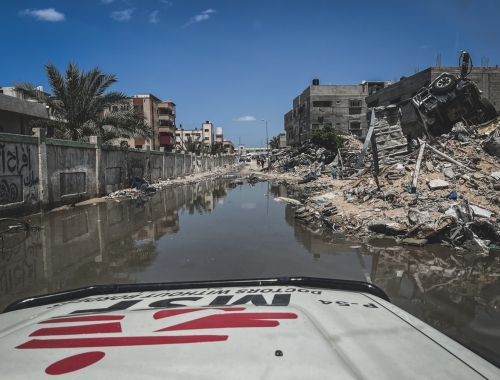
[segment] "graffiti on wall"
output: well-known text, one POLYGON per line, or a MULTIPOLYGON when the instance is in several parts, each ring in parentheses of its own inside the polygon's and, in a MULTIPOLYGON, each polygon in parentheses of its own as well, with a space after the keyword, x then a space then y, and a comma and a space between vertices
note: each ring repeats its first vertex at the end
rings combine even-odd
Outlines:
POLYGON ((21 144, 0 144, 0 205, 23 201, 23 186, 30 188, 38 184, 39 181, 37 164, 33 157, 36 152, 33 152, 29 145, 21 144))

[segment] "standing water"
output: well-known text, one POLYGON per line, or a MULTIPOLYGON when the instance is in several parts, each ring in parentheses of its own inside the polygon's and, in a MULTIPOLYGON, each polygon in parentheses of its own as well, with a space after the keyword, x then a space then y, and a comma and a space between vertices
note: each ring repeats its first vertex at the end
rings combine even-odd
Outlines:
POLYGON ((322 231, 311 231, 294 220, 294 207, 273 201, 275 197, 287 196, 285 188, 265 182, 241 185, 231 190, 229 181, 209 180, 193 185, 167 189, 147 198, 113 200, 25 218, 29 224, 43 227, 39 230, 5 235, 1 242, 0 273, 0 310, 20 298, 98 284, 162 282, 291 276, 308 276, 371 281, 386 291, 393 303, 445 333, 500 354, 499 326, 500 285, 495 278, 484 278, 473 283, 451 281, 446 287, 430 286, 415 276, 405 275, 410 266, 419 264, 417 259, 431 250, 443 250, 441 246, 424 249, 402 248, 390 240, 362 244, 333 239, 322 231))

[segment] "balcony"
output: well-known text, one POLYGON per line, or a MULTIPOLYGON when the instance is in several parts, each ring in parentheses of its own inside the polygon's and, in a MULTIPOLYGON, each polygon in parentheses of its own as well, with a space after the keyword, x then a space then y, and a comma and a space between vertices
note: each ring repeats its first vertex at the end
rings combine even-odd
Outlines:
POLYGON ((166 145, 170 146, 175 145, 175 137, 173 136, 159 136, 159 140, 160 146, 166 146, 166 145))
POLYGON ((175 132, 175 127, 171 126, 162 126, 160 125, 158 129, 159 133, 168 134, 174 134, 175 132))
POLYGON ((159 120, 163 120, 175 122, 175 115, 165 114, 158 114, 159 120))

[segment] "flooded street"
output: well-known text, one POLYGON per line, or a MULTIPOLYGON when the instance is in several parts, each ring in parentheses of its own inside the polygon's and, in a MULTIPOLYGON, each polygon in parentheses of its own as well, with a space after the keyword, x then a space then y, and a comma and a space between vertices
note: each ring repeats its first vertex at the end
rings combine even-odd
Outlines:
MULTIPOLYGON (((500 282, 493 276, 477 276, 470 280, 459 280, 451 275, 448 286, 432 286, 432 275, 419 278, 415 258, 425 256, 427 251, 442 252, 445 248, 438 245, 420 249, 397 246, 391 238, 363 244, 333 239, 326 232, 309 230, 294 219, 294 209, 291 205, 273 202, 274 197, 287 197, 286 188, 262 182, 253 186, 246 184, 231 189, 227 180, 209 180, 193 185, 167 189, 145 199, 110 201, 25 218, 30 224, 42 227, 41 231, 23 232, 5 236, 1 252, 0 271, 0 310, 20 298, 97 284, 160 282, 291 276, 297 275, 372 281, 387 293, 393 303, 443 332, 479 344, 500 355, 500 282)), ((493 255, 477 263, 478 268, 487 266, 493 255)))

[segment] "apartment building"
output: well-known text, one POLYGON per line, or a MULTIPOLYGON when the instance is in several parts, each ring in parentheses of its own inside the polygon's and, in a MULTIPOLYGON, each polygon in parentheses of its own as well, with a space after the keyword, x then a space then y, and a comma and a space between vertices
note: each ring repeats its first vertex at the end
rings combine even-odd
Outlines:
MULTIPOLYGON (((414 136, 422 136, 421 128, 416 119, 414 108, 409 100, 422 88, 427 86, 438 76, 444 72, 456 75, 461 75, 459 66, 443 67, 430 67, 426 69, 408 77, 403 77, 397 82, 378 91, 367 96, 365 100, 367 107, 384 106, 395 104, 408 100, 402 107, 402 125, 403 133, 407 134, 410 133, 414 136)), ((488 99, 498 111, 500 108, 500 68, 474 67, 471 72, 467 77, 476 83, 478 87, 482 92, 482 96, 488 99)))
POLYGON ((214 144, 214 125, 209 121, 204 122, 200 129, 196 128, 191 130, 183 129, 181 123, 180 129, 176 130, 175 134, 176 138, 176 149, 183 150, 184 145, 186 141, 190 138, 195 141, 199 141, 205 144, 210 145, 214 144))
POLYGON ((320 85, 319 79, 314 79, 311 86, 307 87, 302 93, 293 100, 293 108, 284 115, 284 127, 286 135, 286 145, 291 146, 297 146, 309 140, 313 131, 327 124, 332 125, 339 133, 356 135, 361 139, 366 136, 367 129, 365 97, 385 87, 386 83, 382 81, 364 81, 356 85, 320 85))
MULTIPOLYGON (((141 93, 130 97, 130 106, 143 113, 147 121, 151 126, 153 130, 153 139, 143 139, 139 138, 131 139, 118 139, 118 144, 125 140, 130 147, 142 149, 148 146, 152 150, 160 150, 161 147, 166 151, 172 151, 175 146, 175 119, 176 115, 175 110, 176 105, 172 101, 168 100, 163 102, 157 97, 151 94, 141 93)), ((111 110, 118 110, 118 106, 113 106, 111 110)))
POLYGON ((159 146, 164 148, 165 151, 171 151, 175 149, 176 141, 175 135, 176 127, 175 121, 176 119, 176 104, 169 100, 167 100, 158 104, 159 125, 158 127, 159 135, 158 133, 159 142, 159 146))

